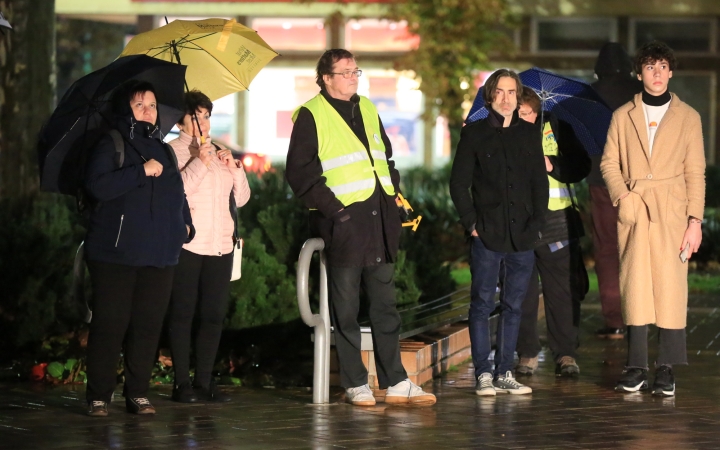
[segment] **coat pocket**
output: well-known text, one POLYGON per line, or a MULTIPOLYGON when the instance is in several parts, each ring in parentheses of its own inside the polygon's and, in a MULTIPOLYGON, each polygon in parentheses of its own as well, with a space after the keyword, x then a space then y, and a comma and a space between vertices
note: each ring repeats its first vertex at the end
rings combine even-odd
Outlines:
POLYGON ((501 205, 500 203, 497 203, 486 206, 483 206, 480 214, 482 225, 482 231, 490 231, 499 230, 503 228, 503 217, 501 205))
POLYGON ((636 194, 630 192, 628 196, 620 200, 618 208, 618 223, 625 225, 631 225, 636 223, 635 200, 636 194))
POLYGON ((687 224, 688 218, 687 212, 688 200, 684 190, 682 186, 675 185, 670 189, 668 191, 668 195, 666 205, 665 217, 669 223, 687 224))

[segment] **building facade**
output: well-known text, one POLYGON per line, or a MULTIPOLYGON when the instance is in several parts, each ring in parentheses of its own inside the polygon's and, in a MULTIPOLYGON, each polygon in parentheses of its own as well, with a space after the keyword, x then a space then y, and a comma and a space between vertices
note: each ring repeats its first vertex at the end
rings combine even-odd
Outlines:
MULTIPOLYGON (((445 164, 450 158, 449 135, 442 119, 428 125, 420 119, 424 102, 413 73, 393 70, 393 60, 418 45, 418 38, 408 35, 405 23, 383 20, 386 0, 367 0, 348 3, 321 1, 304 3, 275 1, 255 2, 241 0, 209 1, 117 0, 102 3, 92 0, 55 0, 58 17, 131 25, 137 33, 160 26, 167 20, 218 17, 233 18, 256 30, 280 54, 252 83, 249 90, 218 101, 213 116, 213 134, 253 152, 269 154, 273 160, 284 161, 292 127, 291 116, 293 110, 319 91, 314 79, 314 67, 318 57, 326 48, 343 47, 354 52, 364 73, 360 80, 360 93, 369 97, 376 105, 393 144, 399 166, 445 164)), ((513 56, 495 58, 493 65, 521 70, 536 66, 591 82, 598 49, 607 41, 621 42, 631 55, 640 44, 652 39, 663 40, 676 50, 680 63, 671 82, 671 89, 702 115, 708 164, 720 164, 720 139, 717 128, 720 106, 717 80, 720 73, 719 32, 720 0, 648 0, 641 2, 613 0, 515 0, 510 2, 512 10, 521 18, 517 29, 509 30, 515 44, 513 56)))

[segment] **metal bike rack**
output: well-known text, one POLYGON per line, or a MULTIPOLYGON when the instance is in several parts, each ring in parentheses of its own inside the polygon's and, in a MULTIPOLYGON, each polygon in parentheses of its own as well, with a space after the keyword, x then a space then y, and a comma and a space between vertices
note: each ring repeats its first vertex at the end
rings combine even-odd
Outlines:
POLYGON ((327 280, 326 257, 324 251, 324 241, 319 238, 313 238, 305 241, 299 256, 297 272, 297 286, 298 305, 301 317, 305 324, 314 328, 314 359, 313 382, 313 404, 329 404, 330 337, 331 329, 329 311, 327 287, 327 280), (310 262, 315 251, 319 251, 320 263, 320 299, 319 314, 313 314, 309 301, 309 278, 310 262))

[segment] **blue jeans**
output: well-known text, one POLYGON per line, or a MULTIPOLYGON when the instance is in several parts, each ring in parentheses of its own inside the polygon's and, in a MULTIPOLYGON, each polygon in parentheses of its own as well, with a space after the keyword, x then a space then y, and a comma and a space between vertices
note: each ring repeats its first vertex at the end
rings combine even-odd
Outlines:
POLYGON ((468 318, 473 362, 475 369, 475 377, 492 372, 492 366, 488 359, 491 349, 489 318, 495 307, 495 298, 500 264, 503 259, 506 267, 503 284, 505 290, 501 303, 501 311, 497 331, 494 376, 502 375, 513 369, 514 353, 517 340, 521 316, 521 309, 534 265, 534 254, 533 250, 518 252, 495 252, 487 249, 479 238, 473 237, 471 248, 471 301, 468 318))

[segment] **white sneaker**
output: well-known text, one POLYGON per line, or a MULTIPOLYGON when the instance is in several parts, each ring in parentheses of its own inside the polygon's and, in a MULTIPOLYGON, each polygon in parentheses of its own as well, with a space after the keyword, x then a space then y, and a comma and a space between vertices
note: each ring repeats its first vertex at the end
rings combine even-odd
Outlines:
POLYGON ((507 371, 505 375, 500 375, 494 383, 495 390, 500 393, 517 394, 528 394, 532 392, 532 389, 529 387, 517 382, 514 377, 511 371, 507 371))
POLYGON ((350 403, 356 406, 374 406, 376 403, 376 401, 371 390, 367 384, 360 386, 346 389, 346 397, 345 395, 346 402, 350 403))
POLYGON ((405 380, 393 386, 388 387, 385 398, 385 403, 396 404, 407 404, 405 403, 431 405, 437 402, 434 394, 424 392, 421 388, 413 383, 408 379, 405 380))
POLYGON ((487 372, 483 373, 478 377, 475 391, 478 396, 496 396, 496 390, 493 384, 493 377, 492 373, 487 372))

